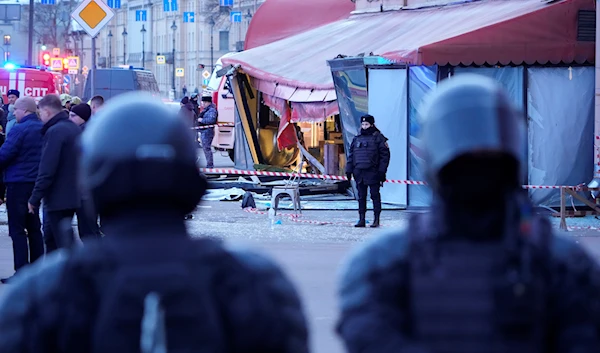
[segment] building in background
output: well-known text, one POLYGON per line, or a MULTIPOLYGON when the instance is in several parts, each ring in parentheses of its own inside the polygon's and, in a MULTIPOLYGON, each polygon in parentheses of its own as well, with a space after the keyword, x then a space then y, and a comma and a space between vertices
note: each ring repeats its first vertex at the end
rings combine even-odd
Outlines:
POLYGON ((175 87, 176 97, 181 97, 184 85, 190 93, 197 89, 201 92, 203 83, 202 66, 210 71, 217 59, 226 53, 243 49, 245 35, 252 17, 256 10, 265 0, 120 0, 108 0, 116 15, 100 33, 97 38, 98 67, 112 67, 120 65, 127 65, 146 68, 154 73, 161 91, 166 96, 173 88, 173 48, 175 48, 175 68, 183 68, 183 77, 175 77, 175 87), (166 64, 158 64, 156 58, 159 54, 165 56, 166 64))

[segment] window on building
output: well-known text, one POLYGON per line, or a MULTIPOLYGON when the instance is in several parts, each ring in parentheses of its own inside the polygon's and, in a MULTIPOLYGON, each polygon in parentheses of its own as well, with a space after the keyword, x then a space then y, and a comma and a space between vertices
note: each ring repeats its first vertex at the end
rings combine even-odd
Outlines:
POLYGON ((229 51, 229 31, 220 31, 219 34, 219 50, 222 51, 229 51))

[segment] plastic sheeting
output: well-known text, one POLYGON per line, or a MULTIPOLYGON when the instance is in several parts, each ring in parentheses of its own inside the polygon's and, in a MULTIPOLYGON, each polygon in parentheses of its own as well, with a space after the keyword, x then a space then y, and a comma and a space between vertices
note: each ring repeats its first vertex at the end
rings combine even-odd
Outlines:
MULTIPOLYGON (((375 124, 388 139, 391 157, 387 173, 387 179, 406 180, 408 176, 407 149, 408 142, 407 101, 407 69, 397 69, 371 68, 368 72, 369 87, 368 98, 369 113, 375 117, 375 124)), ((401 184, 387 184, 381 190, 382 202, 399 205, 407 205, 408 201, 407 192, 407 185, 401 184)))
MULTIPOLYGON (((373 53, 396 62, 402 62, 412 65, 464 65, 540 63, 579 62, 594 61, 594 42, 576 41, 577 10, 594 10, 594 0, 569 0, 547 3, 537 0, 496 1, 491 0, 414 10, 390 11, 373 14, 358 14, 347 19, 335 22, 262 46, 238 53, 223 59, 224 64, 241 65, 242 70, 251 76, 278 84, 278 91, 272 94, 284 98, 277 92, 286 93, 286 87, 293 92, 303 88, 307 92, 318 91, 321 95, 333 90, 333 84, 326 62, 342 54, 348 56, 373 53)), ((298 98, 290 101, 306 102, 298 98)))
POLYGON ((339 113, 338 105, 336 101, 330 101, 328 102, 322 102, 300 103, 292 102, 292 122, 323 122, 329 116, 333 116, 339 113))
MULTIPOLYGON (((588 182, 593 174, 594 124, 594 67, 528 68, 527 109, 528 113, 529 171, 529 185, 574 185, 588 182)), ((560 193, 556 190, 535 189, 529 191, 534 204, 548 206, 560 206, 560 193)))
POLYGON ((329 0, 270 0, 264 2, 258 9, 254 15, 249 25, 245 40, 245 50, 267 44, 323 25, 329 23, 349 17, 351 12, 355 10, 355 4, 349 1, 329 0), (281 14, 294 14, 292 16, 281 14))
POLYGON ((239 114, 238 109, 235 109, 235 115, 234 134, 235 138, 234 149, 234 161, 236 169, 245 170, 254 170, 254 164, 242 123, 239 114))
POLYGON ((506 90, 508 95, 518 109, 519 108, 523 113, 525 110, 525 105, 524 86, 523 82, 524 76, 524 67, 494 67, 490 68, 484 67, 479 68, 475 67, 457 67, 453 69, 455 74, 468 73, 474 73, 494 79, 503 85, 506 90))
POLYGON ((368 101, 366 79, 366 69, 362 66, 354 68, 332 72, 338 98, 337 100, 339 107, 340 119, 342 127, 343 136, 345 151, 348 151, 351 143, 354 137, 360 129, 360 117, 368 113, 368 101))
MULTIPOLYGON (((436 86, 437 76, 437 67, 417 66, 409 67, 408 99, 409 137, 409 149, 410 165, 409 170, 410 180, 425 181, 425 176, 423 170, 424 157, 422 150, 422 142, 420 138, 421 127, 420 120, 420 110, 422 107, 422 100, 429 91, 436 86)), ((414 207, 420 207, 427 206, 431 203, 432 193, 428 187, 419 185, 408 185, 409 206, 414 207)))

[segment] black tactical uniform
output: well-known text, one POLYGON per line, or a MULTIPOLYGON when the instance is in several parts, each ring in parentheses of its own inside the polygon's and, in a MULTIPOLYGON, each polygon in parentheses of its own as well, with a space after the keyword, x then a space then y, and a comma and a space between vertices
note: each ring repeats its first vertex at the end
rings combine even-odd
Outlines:
POLYGON ((234 250, 213 239, 192 239, 187 233, 183 218, 199 202, 207 184, 196 167, 196 149, 191 139, 185 137, 190 128, 163 104, 149 95, 135 92, 112 99, 84 131, 81 142, 82 186, 92 197, 103 218, 103 228, 106 238, 66 252, 62 249, 23 270, 6 290, 0 303, 0 344, 2 353, 86 352, 97 353, 152 352, 261 352, 308 353, 307 329, 299 298, 294 288, 278 266, 261 255, 240 249, 234 250))
POLYGON ((349 180, 353 174, 358 190, 359 213, 360 219, 355 227, 365 227, 366 222, 365 218, 367 207, 367 195, 369 188, 373 202, 374 216, 374 221, 371 227, 378 227, 380 223, 380 216, 382 208, 381 203, 380 188, 386 179, 386 174, 390 159, 390 152, 387 143, 387 138, 374 126, 374 117, 370 115, 361 116, 361 123, 368 122, 371 126, 366 129, 361 129, 359 135, 355 136, 351 144, 347 160, 346 173, 349 180))
POLYGON ((373 239, 353 254, 342 273, 340 289, 341 318, 337 329, 350 353, 479 353, 483 352, 508 353, 600 352, 600 272, 597 262, 571 239, 552 235, 550 223, 545 219, 534 215, 526 192, 519 186, 525 158, 525 130, 522 117, 514 113, 505 94, 495 81, 476 75, 462 75, 442 82, 430 98, 422 128, 427 180, 434 192, 435 200, 430 213, 414 216, 407 229, 393 231, 373 239))

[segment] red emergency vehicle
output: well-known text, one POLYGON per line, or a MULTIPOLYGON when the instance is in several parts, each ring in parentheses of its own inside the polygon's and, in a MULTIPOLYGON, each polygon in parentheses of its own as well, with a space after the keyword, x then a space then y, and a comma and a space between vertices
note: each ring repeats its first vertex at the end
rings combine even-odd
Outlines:
POLYGON ((59 94, 62 82, 62 75, 41 69, 29 68, 16 68, 12 69, 0 68, 0 91, 4 102, 7 102, 7 92, 12 89, 18 90, 22 96, 31 96, 37 101, 48 94, 59 94))

